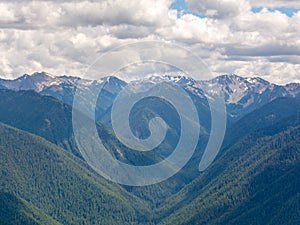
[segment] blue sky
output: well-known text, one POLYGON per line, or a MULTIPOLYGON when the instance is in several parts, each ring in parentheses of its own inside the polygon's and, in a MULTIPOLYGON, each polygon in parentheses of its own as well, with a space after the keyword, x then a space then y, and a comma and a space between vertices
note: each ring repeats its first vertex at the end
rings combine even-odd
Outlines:
POLYGON ((171 6, 172 9, 176 9, 180 11, 182 10, 186 11, 187 10, 187 6, 184 0, 177 0, 173 2, 171 6))
MULTIPOLYGON (((170 8, 173 9, 177 9, 175 10, 181 11, 186 14, 189 13, 190 13, 203 18, 206 15, 201 15, 196 12, 190 11, 187 6, 186 2, 183 0, 175 0, 172 4, 170 8)), ((282 6, 284 7, 268 7, 268 10, 272 12, 277 10, 285 14, 290 17, 294 15, 293 14, 299 11, 299 9, 290 7, 286 7, 282 6)), ((256 13, 261 11, 264 8, 262 7, 252 7, 252 11, 256 13)))
POLYGON ((202 14, 200 14, 194 11, 189 10, 189 8, 187 6, 186 2, 183 0, 177 0, 175 1, 174 1, 170 7, 171 9, 175 9, 179 11, 177 12, 182 12, 184 14, 192 14, 201 18, 205 18, 206 16, 202 14))
MULTIPOLYGON (((287 7, 271 7, 267 9, 272 12, 277 11, 279 11, 285 14, 290 17, 292 17, 295 13, 299 11, 299 9, 287 7)), ((254 7, 253 6, 252 11, 256 13, 261 11, 264 8, 262 7, 254 7)))

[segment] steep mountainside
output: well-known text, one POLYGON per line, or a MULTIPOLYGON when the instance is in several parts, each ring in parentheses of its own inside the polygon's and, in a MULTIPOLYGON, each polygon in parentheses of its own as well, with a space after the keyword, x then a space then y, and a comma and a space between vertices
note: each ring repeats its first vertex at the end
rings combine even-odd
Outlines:
POLYGON ((0 89, 8 89, 6 87, 0 84, 0 89))
MULTIPOLYGON (((245 78, 233 74, 231 75, 223 75, 207 81, 199 81, 183 76, 178 76, 166 75, 149 77, 148 81, 152 82, 165 81, 174 83, 181 86, 200 101, 205 101, 205 94, 201 89, 209 90, 213 92, 223 91, 226 103, 229 123, 237 121, 245 115, 258 108, 270 102, 279 97, 297 97, 300 93, 300 85, 295 83, 289 84, 282 86, 274 84, 260 78, 245 78)), ((78 77, 66 76, 54 76, 44 72, 40 73, 35 73, 31 75, 26 74, 14 80, 8 80, 0 79, 0 85, 13 90, 33 90, 44 95, 49 95, 61 100, 67 104, 72 105, 75 91, 79 88, 83 91, 89 89, 94 90, 98 89, 100 85, 104 85, 103 91, 100 95, 96 110, 96 119, 100 121, 109 114, 112 103, 116 96, 127 84, 127 83, 115 77, 106 77, 96 81, 84 79, 78 77)), ((145 80, 131 82, 137 86, 145 80)), ((104 122, 108 120, 108 118, 104 118, 104 122)))
POLYGON ((256 132, 245 137, 229 149, 219 158, 215 162, 212 166, 191 183, 185 187, 177 194, 168 199, 159 210, 164 216, 169 215, 160 224, 280 224, 298 224, 300 221, 298 214, 300 210, 299 198, 300 194, 300 150, 300 114, 297 114, 269 127, 256 132))
MULTIPOLYGON (((165 120, 169 127, 165 140, 153 151, 145 152, 133 151, 122 144, 117 138, 111 128, 111 112, 114 99, 127 83, 115 77, 107 77, 98 81, 94 81, 68 76, 55 77, 45 73, 36 73, 32 75, 25 75, 15 80, 0 80, 0 224, 167 224, 299 224, 300 203, 300 113, 300 84, 290 84, 283 86, 272 84, 260 78, 244 78, 234 75, 226 75, 207 81, 198 81, 182 76, 160 76, 150 77, 145 81, 153 88, 157 82, 167 81, 180 86, 189 94, 197 109, 201 126, 200 138, 194 155, 184 168, 177 174, 164 182, 144 187, 121 186, 106 180, 94 172, 82 159, 75 142, 72 127, 72 106, 75 90, 86 91, 90 88, 94 91, 104 84, 104 89, 100 94, 95 112, 99 136, 110 153, 120 161, 134 165, 149 165, 159 162, 173 151, 177 144, 181 134, 180 116, 169 102, 155 97, 148 97, 135 104, 130 113, 130 129, 139 138, 146 138, 150 135, 149 122, 152 118, 160 117, 165 120), (220 88, 224 93, 228 116, 228 123, 225 140, 220 153, 211 166, 203 172, 199 173, 198 166, 207 143, 211 127, 211 116, 205 89, 215 93, 220 88)), ((145 80, 139 80, 129 83, 138 91, 145 80)), ((90 99, 85 99, 86 107, 91 104, 90 99)))
POLYGON ((283 120, 300 112, 300 103, 299 99, 288 97, 290 98, 284 97, 286 98, 278 98, 256 110, 246 115, 240 120, 231 127, 228 127, 223 145, 226 149, 227 148, 235 144, 238 140, 246 135, 264 128, 269 127, 283 120))
MULTIPOLYGON (((105 77, 97 81, 95 80, 82 79, 82 78, 70 76, 54 76, 44 72, 39 73, 35 73, 31 75, 26 74, 14 80, 10 80, 0 79, 0 85, 8 89, 17 91, 24 90, 32 90, 39 93, 43 95, 51 96, 56 98, 71 106, 73 105, 73 101, 74 95, 77 89, 79 89, 83 92, 90 90, 98 90, 101 85, 104 85, 103 90, 100 96, 101 98, 101 104, 97 104, 97 119, 101 118, 102 114, 110 107, 116 95, 126 84, 126 82, 122 81, 115 77, 105 77)), ((88 98, 86 101, 91 105, 88 98)))
POLYGON ((72 114, 71 107, 63 103, 52 97, 46 96, 42 96, 32 91, 23 91, 17 92, 9 90, 0 90, 0 122, 2 122, 20 129, 39 135, 71 152, 76 156, 80 156, 80 155, 73 137, 72 123, 71 122, 72 114))
POLYGON ((246 78, 238 76, 233 74, 234 75, 224 75, 220 76, 208 81, 202 81, 201 84, 205 86, 210 86, 212 91, 219 90, 223 91, 225 99, 227 106, 227 111, 230 119, 236 121, 252 111, 259 108, 264 105, 280 97, 294 97, 299 95, 300 85, 298 84, 289 84, 285 86, 276 85, 269 82, 260 78, 246 78))
MULTIPOLYGON (((9 90, 0 90, 0 121, 7 124, 43 137, 49 141, 62 147, 76 156, 81 156, 74 139, 72 127, 72 116, 71 107, 63 103, 52 97, 41 95, 32 91, 21 91, 17 92, 9 90)), ((162 159, 162 154, 170 153, 164 149, 173 148, 177 140, 172 140, 175 134, 170 133, 169 140, 164 142, 156 151, 144 152, 133 151, 127 148, 118 141, 113 132, 98 124, 99 135, 107 148, 117 159, 129 164, 138 165, 150 165, 162 159)), ((179 174, 171 180, 150 187, 140 188, 127 188, 136 195, 155 203, 168 196, 174 193, 184 186, 186 182, 195 177, 198 173, 196 175, 185 172, 179 174)), ((150 107, 150 113, 158 112, 160 108, 156 104, 156 110, 150 107)), ((192 170, 197 172, 196 166, 191 166, 192 170)), ((139 119, 135 124, 138 124, 139 119)), ((147 127, 146 125, 141 127, 147 127)))
POLYGON ((14 225, 18 224, 35 225, 59 225, 59 223, 51 218, 28 202, 21 198, 17 197, 12 194, 4 192, 0 192, 0 225, 14 225))
MULTIPOLYGON (((118 185, 109 182, 95 173, 87 166, 85 162, 73 156, 62 149, 52 144, 41 138, 5 125, 0 123, 0 163, 1 167, 0 180, 1 184, 0 188, 2 192, 9 193, 18 198, 11 197, 17 204, 21 204, 19 199, 21 198, 33 205, 40 211, 50 216, 55 220, 63 224, 138 224, 146 220, 147 212, 146 203, 131 195, 118 185)), ((10 198, 10 196, 4 195, 4 198, 10 198)))

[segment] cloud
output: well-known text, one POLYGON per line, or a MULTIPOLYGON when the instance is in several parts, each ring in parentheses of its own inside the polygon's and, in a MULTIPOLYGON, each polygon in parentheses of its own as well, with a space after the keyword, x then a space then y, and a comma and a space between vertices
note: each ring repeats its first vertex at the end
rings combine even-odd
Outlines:
POLYGON ((254 7, 261 7, 259 6, 268 7, 285 7, 300 8, 300 2, 297 0, 262 0, 264 1, 258 0, 250 0, 251 5, 254 7))
POLYGON ((250 9, 250 5, 247 1, 241 0, 238 1, 234 0, 205 0, 201 1, 195 0, 187 0, 188 7, 192 10, 199 12, 200 14, 204 14, 210 17, 221 19, 232 18, 237 16, 244 12, 249 10, 250 9))
MULTIPOLYGON (((0 3, 0 73, 2 77, 16 77, 26 73, 44 70, 53 74, 68 74, 82 76, 93 61, 102 54, 111 50, 120 45, 128 43, 149 40, 160 40, 179 44, 198 54, 209 66, 216 76, 222 73, 237 73, 243 76, 254 75, 260 75, 277 82, 295 81, 300 79, 299 68, 299 61, 300 43, 299 39, 300 27, 300 11, 289 17, 280 10, 271 11, 266 7, 300 7, 300 1, 284 0, 266 0, 262 1, 254 0, 186 0, 188 8, 185 12, 170 8, 172 0, 132 0, 128 1, 114 0, 91 1, 64 0, 30 1, 22 0, 2 1, 0 3), (255 13, 250 10, 254 7, 263 7, 261 11, 255 13), (276 70, 281 70, 285 75, 284 77, 276 70), (199 14, 207 16, 198 17, 199 14)), ((128 62, 143 57, 135 52, 129 53, 125 51, 116 53, 115 57, 106 62, 112 65, 118 60, 127 58, 128 62)), ((126 69, 137 73, 147 73, 151 67, 126 69)), ((177 52, 172 52, 169 57, 176 57, 177 52)))
POLYGON ((271 43, 266 45, 251 47, 243 47, 229 46, 226 50, 226 54, 232 56, 259 56, 263 57, 268 56, 286 56, 290 55, 295 56, 300 56, 300 46, 296 46, 292 44, 285 44, 271 43))
POLYGON ((107 0, 105 1, 65 1, 61 2, 51 1, 23 1, 0 3, 0 12, 2 12, 0 22, 8 27, 10 25, 16 28, 16 24, 21 25, 24 27, 29 26, 38 28, 56 26, 69 26, 74 27, 83 26, 114 25, 124 24, 154 26, 167 22, 169 7, 172 1, 166 0, 155 0, 151 1, 143 0, 140 1, 136 0, 127 1, 117 0, 107 0))

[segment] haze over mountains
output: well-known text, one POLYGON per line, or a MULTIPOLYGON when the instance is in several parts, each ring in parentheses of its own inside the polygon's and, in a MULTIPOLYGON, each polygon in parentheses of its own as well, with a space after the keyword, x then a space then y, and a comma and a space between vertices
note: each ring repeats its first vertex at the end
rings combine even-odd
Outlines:
MULTIPOLYGON (((223 91, 225 101, 227 105, 227 112, 230 119, 236 120, 257 108, 279 97, 299 97, 300 93, 300 84, 295 83, 287 84, 284 86, 274 84, 258 77, 254 78, 252 77, 246 78, 232 74, 230 75, 223 75, 207 81, 197 81, 191 78, 180 76, 174 76, 166 75, 151 77, 147 80, 155 82, 162 80, 175 83, 183 87, 199 97, 205 98, 204 93, 200 90, 204 87, 208 87, 212 90, 223 91)), ((99 80, 91 80, 70 76, 54 76, 44 72, 36 73, 30 75, 26 74, 14 80, 10 80, 0 79, 0 87, 18 91, 21 90, 33 90, 43 95, 47 95, 52 96, 62 101, 67 104, 72 105, 73 97, 76 87, 84 89, 88 88, 92 89, 96 88, 105 83, 104 91, 107 92, 100 98, 107 98, 102 103, 102 108, 109 105, 120 91, 127 83, 116 77, 106 77, 99 80)), ((139 81, 133 81, 138 84, 139 81)))
MULTIPOLYGON (((32 75, 26 75, 14 80, 0 80, 0 224, 275 224, 300 224, 300 151, 300 84, 275 85, 260 78, 245 78, 234 75, 224 75, 208 81, 197 81, 187 77, 167 75, 148 79, 155 84, 158 80, 169 81, 181 86, 191 97, 196 106, 201 124, 201 130, 198 144, 195 153, 188 163, 178 174, 163 182, 151 186, 137 187, 122 186, 108 181, 93 171, 82 157, 74 139, 72 127, 72 104, 76 87, 84 90, 104 85, 104 90, 98 100, 95 114, 98 132, 111 154, 119 160, 134 165, 149 165, 157 162, 169 154, 176 144, 180 135, 179 117, 166 102, 147 99, 138 104, 131 119, 132 129, 142 137, 149 135, 147 125, 149 120, 155 116, 161 116, 170 126, 164 142, 156 149, 148 153, 142 153, 130 150, 117 139, 111 127, 110 114, 112 104, 117 95, 127 83, 115 77, 106 77, 97 81, 68 76, 55 77, 46 73, 36 73, 32 75), (204 89, 208 87, 212 92, 221 89, 224 94, 228 120, 226 134, 220 153, 211 166, 203 172, 198 172, 198 165, 208 140, 211 127, 211 116, 204 89)), ((134 81, 137 86, 140 81, 134 81)))

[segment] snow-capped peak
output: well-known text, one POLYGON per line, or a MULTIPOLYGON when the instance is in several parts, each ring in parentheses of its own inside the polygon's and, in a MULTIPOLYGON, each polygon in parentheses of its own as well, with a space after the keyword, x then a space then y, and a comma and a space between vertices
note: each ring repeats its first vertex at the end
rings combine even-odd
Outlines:
MULTIPOLYGON (((253 101, 253 95, 261 95, 265 93, 276 96, 296 96, 300 94, 300 84, 289 84, 285 86, 281 86, 273 84, 259 77, 241 77, 235 74, 224 75, 205 81, 197 81, 192 78, 182 75, 162 74, 164 75, 153 75, 143 79, 154 84, 165 81, 174 83, 183 87, 198 95, 204 92, 211 92, 211 94, 217 94, 221 92, 224 94, 226 102, 229 104, 241 104, 246 105, 251 103, 248 101, 253 101)), ((0 80, 0 85, 1 85, 9 89, 18 90, 34 90, 41 93, 45 88, 62 86, 64 84, 75 86, 79 85, 87 88, 105 82, 108 89, 112 91, 114 90, 119 90, 126 85, 126 82, 116 77, 110 76, 105 77, 97 81, 71 76, 57 76, 44 72, 38 72, 31 75, 26 74, 14 80, 0 80)), ((131 85, 138 85, 142 80, 131 81, 131 85)))
POLYGON ((34 90, 38 92, 42 91, 45 87, 48 87, 52 85, 57 85, 63 82, 60 78, 45 72, 36 72, 31 75, 25 74, 22 76, 14 80, 2 80, 1 83, 4 86, 10 89, 17 90, 34 90))
POLYGON ((182 75, 177 75, 163 74, 165 75, 157 76, 158 75, 147 77, 147 80, 154 82, 154 83, 159 82, 163 82, 163 81, 175 83, 179 85, 193 85, 196 81, 192 78, 182 75))
POLYGON ((246 95, 253 94, 261 94, 266 91, 267 88, 272 88, 274 84, 271 84, 267 81, 261 78, 255 77, 249 77, 247 78, 241 77, 235 74, 232 74, 228 75, 223 75, 215 78, 211 80, 202 82, 202 85, 206 86, 210 85, 211 91, 216 91, 218 90, 223 92, 225 96, 225 100, 229 103, 237 103, 243 99, 246 95))

